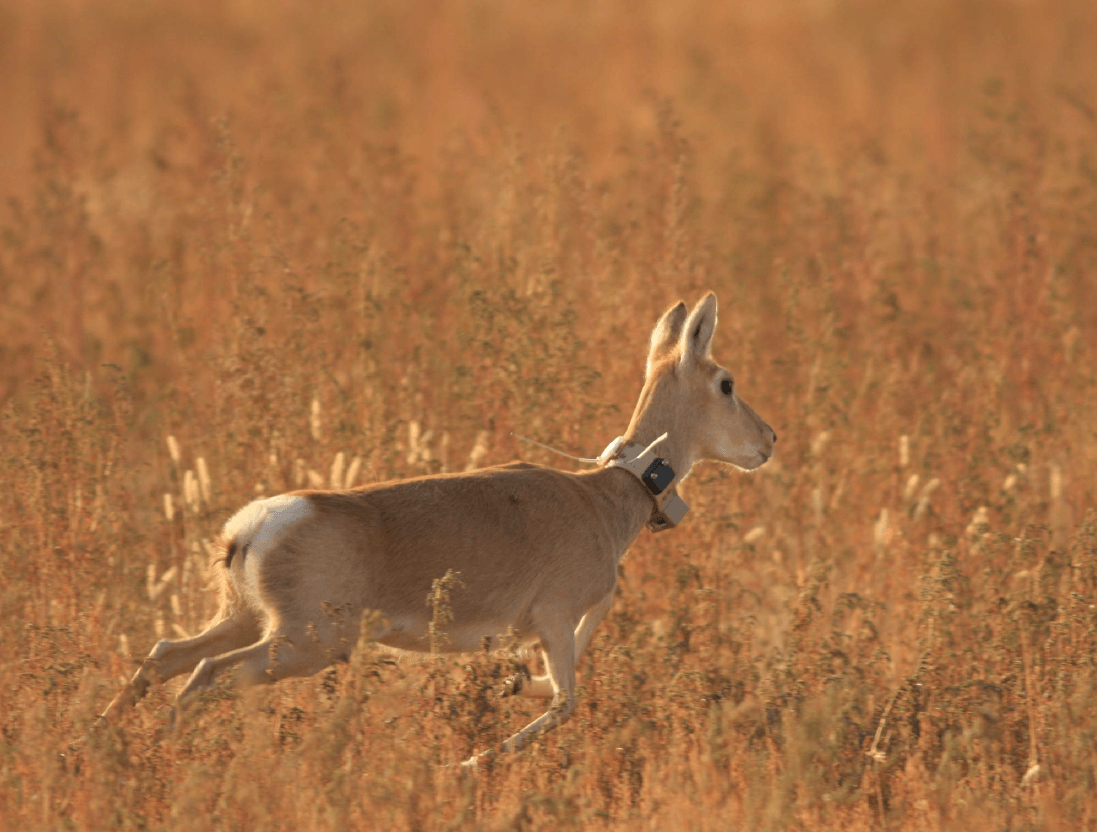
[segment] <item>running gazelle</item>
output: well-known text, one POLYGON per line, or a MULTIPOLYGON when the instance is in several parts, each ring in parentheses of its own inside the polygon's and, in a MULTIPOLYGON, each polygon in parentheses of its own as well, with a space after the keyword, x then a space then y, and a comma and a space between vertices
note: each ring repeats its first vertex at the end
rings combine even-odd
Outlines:
POLYGON ((619 561, 647 524, 657 530, 674 525, 686 508, 673 490, 699 460, 718 460, 748 471, 762 466, 772 455, 777 435, 738 395, 731 373, 711 360, 711 344, 717 321, 717 299, 711 292, 690 311, 681 301, 663 314, 651 334, 643 388, 623 440, 611 444, 594 470, 571 473, 533 464, 513 463, 457 474, 440 474, 337 491, 299 491, 249 503, 225 523, 216 568, 221 584, 220 610, 205 631, 192 638, 160 641, 100 719, 108 719, 140 700, 152 682, 194 671, 177 698, 177 709, 232 665, 239 687, 312 674, 345 657, 363 620, 370 621, 369 639, 403 650, 429 651, 430 610, 425 601, 434 581, 452 571, 460 575, 450 592, 451 623, 443 649, 454 652, 476 651, 485 639, 513 630, 521 640, 541 645, 546 674, 511 678, 507 693, 553 699, 550 709, 504 742, 501 751, 517 751, 535 734, 565 723, 574 709, 575 666, 612 601, 619 561))

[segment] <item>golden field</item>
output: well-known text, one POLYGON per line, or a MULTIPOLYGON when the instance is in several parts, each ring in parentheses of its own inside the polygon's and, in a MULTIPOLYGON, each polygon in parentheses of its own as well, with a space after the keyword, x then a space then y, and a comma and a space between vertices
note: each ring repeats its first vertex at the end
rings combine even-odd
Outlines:
POLYGON ((1091 2, 792 0, 513 3, 2 0, 0 13, 0 643, 0 829, 377 829, 1016 830, 1097 829, 1097 7, 1091 2), (581 663, 577 716, 527 750, 465 778, 453 764, 502 740, 543 708, 497 695, 513 655, 405 656, 363 645, 347 665, 241 696, 224 689, 198 703, 176 733, 162 731, 177 683, 164 684, 114 726, 88 736, 88 727, 160 635, 195 634, 216 607, 205 566, 220 524, 249 499, 299 487, 376 481, 514 459, 569 464, 510 437, 511 430, 590 456, 625 428, 642 380, 647 337, 660 312, 713 288, 721 301, 715 348, 750 403, 782 437, 774 461, 753 476, 700 465, 683 490, 693 509, 679 530, 641 537, 623 562, 616 603, 581 663))

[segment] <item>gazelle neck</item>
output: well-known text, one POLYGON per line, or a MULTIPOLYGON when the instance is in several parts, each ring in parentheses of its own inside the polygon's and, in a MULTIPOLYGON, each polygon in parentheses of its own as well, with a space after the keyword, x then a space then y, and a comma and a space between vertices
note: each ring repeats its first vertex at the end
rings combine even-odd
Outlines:
POLYGON ((666 432, 667 436, 654 449, 656 455, 668 461, 675 472, 675 476, 671 486, 676 488, 687 477, 693 466, 698 460, 694 446, 684 427, 688 422, 688 415, 679 413, 675 402, 656 401, 659 392, 646 385, 642 392, 629 426, 624 436, 626 441, 635 442, 645 447, 666 432))

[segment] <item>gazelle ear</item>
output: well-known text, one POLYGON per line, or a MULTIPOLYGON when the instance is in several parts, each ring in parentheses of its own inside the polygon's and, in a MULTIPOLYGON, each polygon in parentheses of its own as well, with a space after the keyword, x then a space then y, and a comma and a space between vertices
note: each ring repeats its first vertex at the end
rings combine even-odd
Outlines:
POLYGON ((676 305, 667 310, 662 316, 651 333, 649 352, 647 363, 647 374, 650 376, 655 363, 675 347, 680 339, 683 325, 687 316, 687 308, 684 302, 679 301, 676 305))
POLYGON ((680 361, 683 366, 688 362, 705 359, 710 356, 712 339, 717 323, 717 300, 714 293, 709 292, 694 308, 686 321, 681 333, 681 354, 680 361))

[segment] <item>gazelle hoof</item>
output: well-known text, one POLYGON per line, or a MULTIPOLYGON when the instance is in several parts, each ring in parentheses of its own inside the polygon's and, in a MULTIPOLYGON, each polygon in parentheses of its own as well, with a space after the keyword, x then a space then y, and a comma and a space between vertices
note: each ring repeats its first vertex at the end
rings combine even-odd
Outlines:
POLYGON ((529 674, 525 672, 519 672, 508 678, 503 684, 502 690, 500 696, 505 697, 518 695, 530 678, 529 674))
POLYGON ((178 730, 181 726, 182 722, 181 709, 179 705, 175 705, 171 709, 165 723, 158 733, 158 738, 162 738, 178 730))
POLYGON ((460 764, 462 774, 472 776, 479 774, 481 762, 485 762, 496 756, 496 751, 489 750, 474 755, 460 764))

